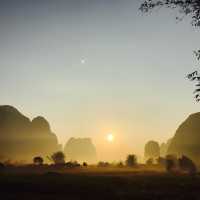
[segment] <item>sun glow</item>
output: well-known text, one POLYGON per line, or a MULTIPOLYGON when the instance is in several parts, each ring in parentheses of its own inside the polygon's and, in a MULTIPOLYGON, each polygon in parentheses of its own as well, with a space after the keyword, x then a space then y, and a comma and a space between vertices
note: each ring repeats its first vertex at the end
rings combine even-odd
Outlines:
POLYGON ((114 139, 113 133, 112 135, 110 132, 107 136, 107 140, 108 142, 112 142, 114 139))

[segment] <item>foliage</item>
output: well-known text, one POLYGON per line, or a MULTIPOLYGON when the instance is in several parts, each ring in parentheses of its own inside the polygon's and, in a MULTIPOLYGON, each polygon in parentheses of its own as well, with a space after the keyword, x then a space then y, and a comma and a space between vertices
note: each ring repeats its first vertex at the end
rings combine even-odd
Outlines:
POLYGON ((180 169, 187 172, 192 175, 196 174, 197 170, 196 166, 193 161, 189 158, 183 155, 180 159, 179 157, 179 165, 180 169))
POLYGON ((118 162, 116 166, 120 168, 124 167, 123 161, 122 163, 120 160, 119 164, 118 162))
POLYGON ((162 157, 158 157, 156 160, 157 164, 161 166, 165 166, 166 159, 162 157))
MULTIPOLYGON (((196 86, 195 84, 196 88, 194 92, 195 96, 194 97, 198 103, 200 100, 200 76, 198 72, 199 71, 195 71, 187 75, 187 78, 191 81, 196 81, 196 86)), ((200 49, 199 51, 199 58, 200 56, 200 49)))
MULTIPOLYGON (((182 20, 184 16, 190 15, 192 19, 191 23, 192 23, 193 26, 200 26, 200 0, 146 0, 141 4, 140 9, 141 11, 145 13, 157 7, 165 7, 174 9, 175 8, 179 10, 179 13, 183 14, 183 17, 178 17, 175 19, 182 20)), ((197 80, 198 82, 196 85, 197 88, 194 93, 195 93, 195 98, 198 103, 200 100, 200 76, 199 76, 197 71, 196 71, 186 76, 192 81, 197 80)), ((196 54, 197 60, 200 60, 200 50, 196 50, 198 51, 194 51, 195 56, 196 54)))
POLYGON ((44 160, 43 159, 42 157, 38 156, 33 158, 33 163, 36 165, 42 165, 44 160))
POLYGON ((86 167, 89 165, 85 162, 83 162, 83 166, 86 167))
POLYGON ((53 153, 51 156, 52 161, 56 164, 64 164, 65 162, 65 156, 63 152, 62 151, 58 151, 58 152, 53 153))
MULTIPOLYGON (((173 8, 171 9, 177 8, 181 14, 186 15, 191 15, 192 19, 192 25, 196 26, 200 26, 200 1, 198 0, 145 0, 141 5, 140 10, 143 12, 147 12, 157 7, 162 7, 173 8)), ((177 19, 181 20, 183 18, 181 17, 177 17, 177 19)))
MULTIPOLYGON (((82 166, 76 161, 70 161, 66 163, 65 162, 65 167, 70 168, 74 168, 82 166)), ((84 163, 82 164, 87 164, 88 163, 84 163)), ((83 166, 84 166, 85 165, 83 165, 83 166)))
POLYGON ((178 163, 176 156, 172 155, 167 155, 166 158, 165 163, 166 171, 169 172, 174 172, 176 170, 177 166, 177 161, 178 163))
POLYGON ((127 156, 126 162, 126 166, 131 167, 138 165, 137 164, 137 159, 136 155, 132 154, 131 154, 127 156))
POLYGON ((105 162, 101 161, 96 165, 99 167, 109 167, 110 165, 110 163, 109 162, 105 162))
POLYGON ((153 165, 154 161, 154 159, 153 158, 149 158, 146 162, 146 165, 153 165))

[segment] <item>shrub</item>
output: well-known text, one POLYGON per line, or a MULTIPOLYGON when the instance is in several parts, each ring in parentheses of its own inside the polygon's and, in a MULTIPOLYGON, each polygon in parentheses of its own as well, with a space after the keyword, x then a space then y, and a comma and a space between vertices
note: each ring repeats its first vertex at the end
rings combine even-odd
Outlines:
POLYGON ((33 158, 33 163, 36 165, 42 165, 43 163, 43 158, 39 156, 33 158))
POLYGON ((177 169, 177 165, 178 161, 176 157, 177 156, 171 155, 167 155, 165 161, 165 165, 167 172, 173 172, 177 169))
POLYGON ((125 166, 124 165, 123 162, 119 162, 118 164, 117 162, 117 167, 121 168, 125 166))
POLYGON ((165 166, 166 162, 166 159, 162 157, 158 157, 156 160, 157 164, 161 166, 165 166))
POLYGON ((81 166, 78 162, 74 161, 75 162, 70 161, 70 162, 65 163, 65 165, 67 168, 71 168, 80 167, 81 166))
POLYGON ((137 157, 133 154, 131 154, 127 156, 126 162, 126 166, 131 167, 138 165, 137 164, 137 157))
POLYGON ((51 156, 51 160, 56 164, 65 164, 65 156, 63 152, 61 151, 60 151, 53 153, 51 156))
POLYGON ((149 158, 146 162, 146 165, 153 165, 154 161, 154 159, 153 158, 149 158))
POLYGON ((103 162, 101 161, 96 165, 99 167, 109 167, 111 165, 107 162, 103 162))
POLYGON ((179 161, 179 166, 181 170, 185 171, 191 175, 192 175, 196 174, 197 170, 196 166, 193 161, 189 158, 183 155, 178 161, 179 161))

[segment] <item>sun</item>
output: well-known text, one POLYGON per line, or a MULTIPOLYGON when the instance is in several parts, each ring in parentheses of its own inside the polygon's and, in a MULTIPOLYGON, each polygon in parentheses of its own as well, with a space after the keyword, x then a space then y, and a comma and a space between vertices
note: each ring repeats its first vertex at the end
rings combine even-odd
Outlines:
POLYGON ((110 132, 107 136, 107 140, 108 142, 112 142, 114 139, 113 133, 112 135, 110 132))
POLYGON ((85 59, 81 59, 81 64, 85 64, 86 60, 85 62, 85 59))

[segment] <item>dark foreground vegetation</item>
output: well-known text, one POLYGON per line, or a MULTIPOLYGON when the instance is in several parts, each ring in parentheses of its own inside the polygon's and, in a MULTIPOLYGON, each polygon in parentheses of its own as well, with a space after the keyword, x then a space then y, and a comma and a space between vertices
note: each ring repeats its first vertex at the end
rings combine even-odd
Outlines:
POLYGON ((108 199, 110 200, 115 199, 119 200, 124 199, 128 200, 131 199, 154 200, 158 199, 177 200, 185 199, 187 200, 200 199, 199 190, 200 192, 200 177, 197 173, 196 177, 182 174, 170 174, 161 169, 159 170, 155 169, 129 168, 106 168, 90 167, 86 168, 68 169, 64 171, 51 171, 40 173, 33 172, 25 173, 20 173, 20 169, 19 169, 12 173, 1 173, 0 178, 0 185, 1 199, 28 199, 30 200, 35 199, 68 199, 72 200, 81 199, 108 199))
POLYGON ((185 156, 178 158, 173 155, 169 155, 164 158, 159 156, 157 159, 149 158, 145 164, 137 163, 137 157, 133 154, 128 155, 124 162, 114 163, 104 162, 102 161, 94 165, 89 165, 85 162, 81 163, 81 164, 76 161, 65 161, 65 154, 59 150, 48 157, 51 163, 44 163, 43 157, 37 156, 33 158, 33 163, 29 164, 20 164, 5 162, 0 164, 0 194, 3 199, 61 199, 91 199, 95 200, 100 199, 119 200, 124 199, 128 200, 131 199, 154 200, 159 199, 179 200, 183 199, 192 200, 200 199, 199 190, 200 192, 200 174, 198 173, 199 169, 192 160, 185 156))

